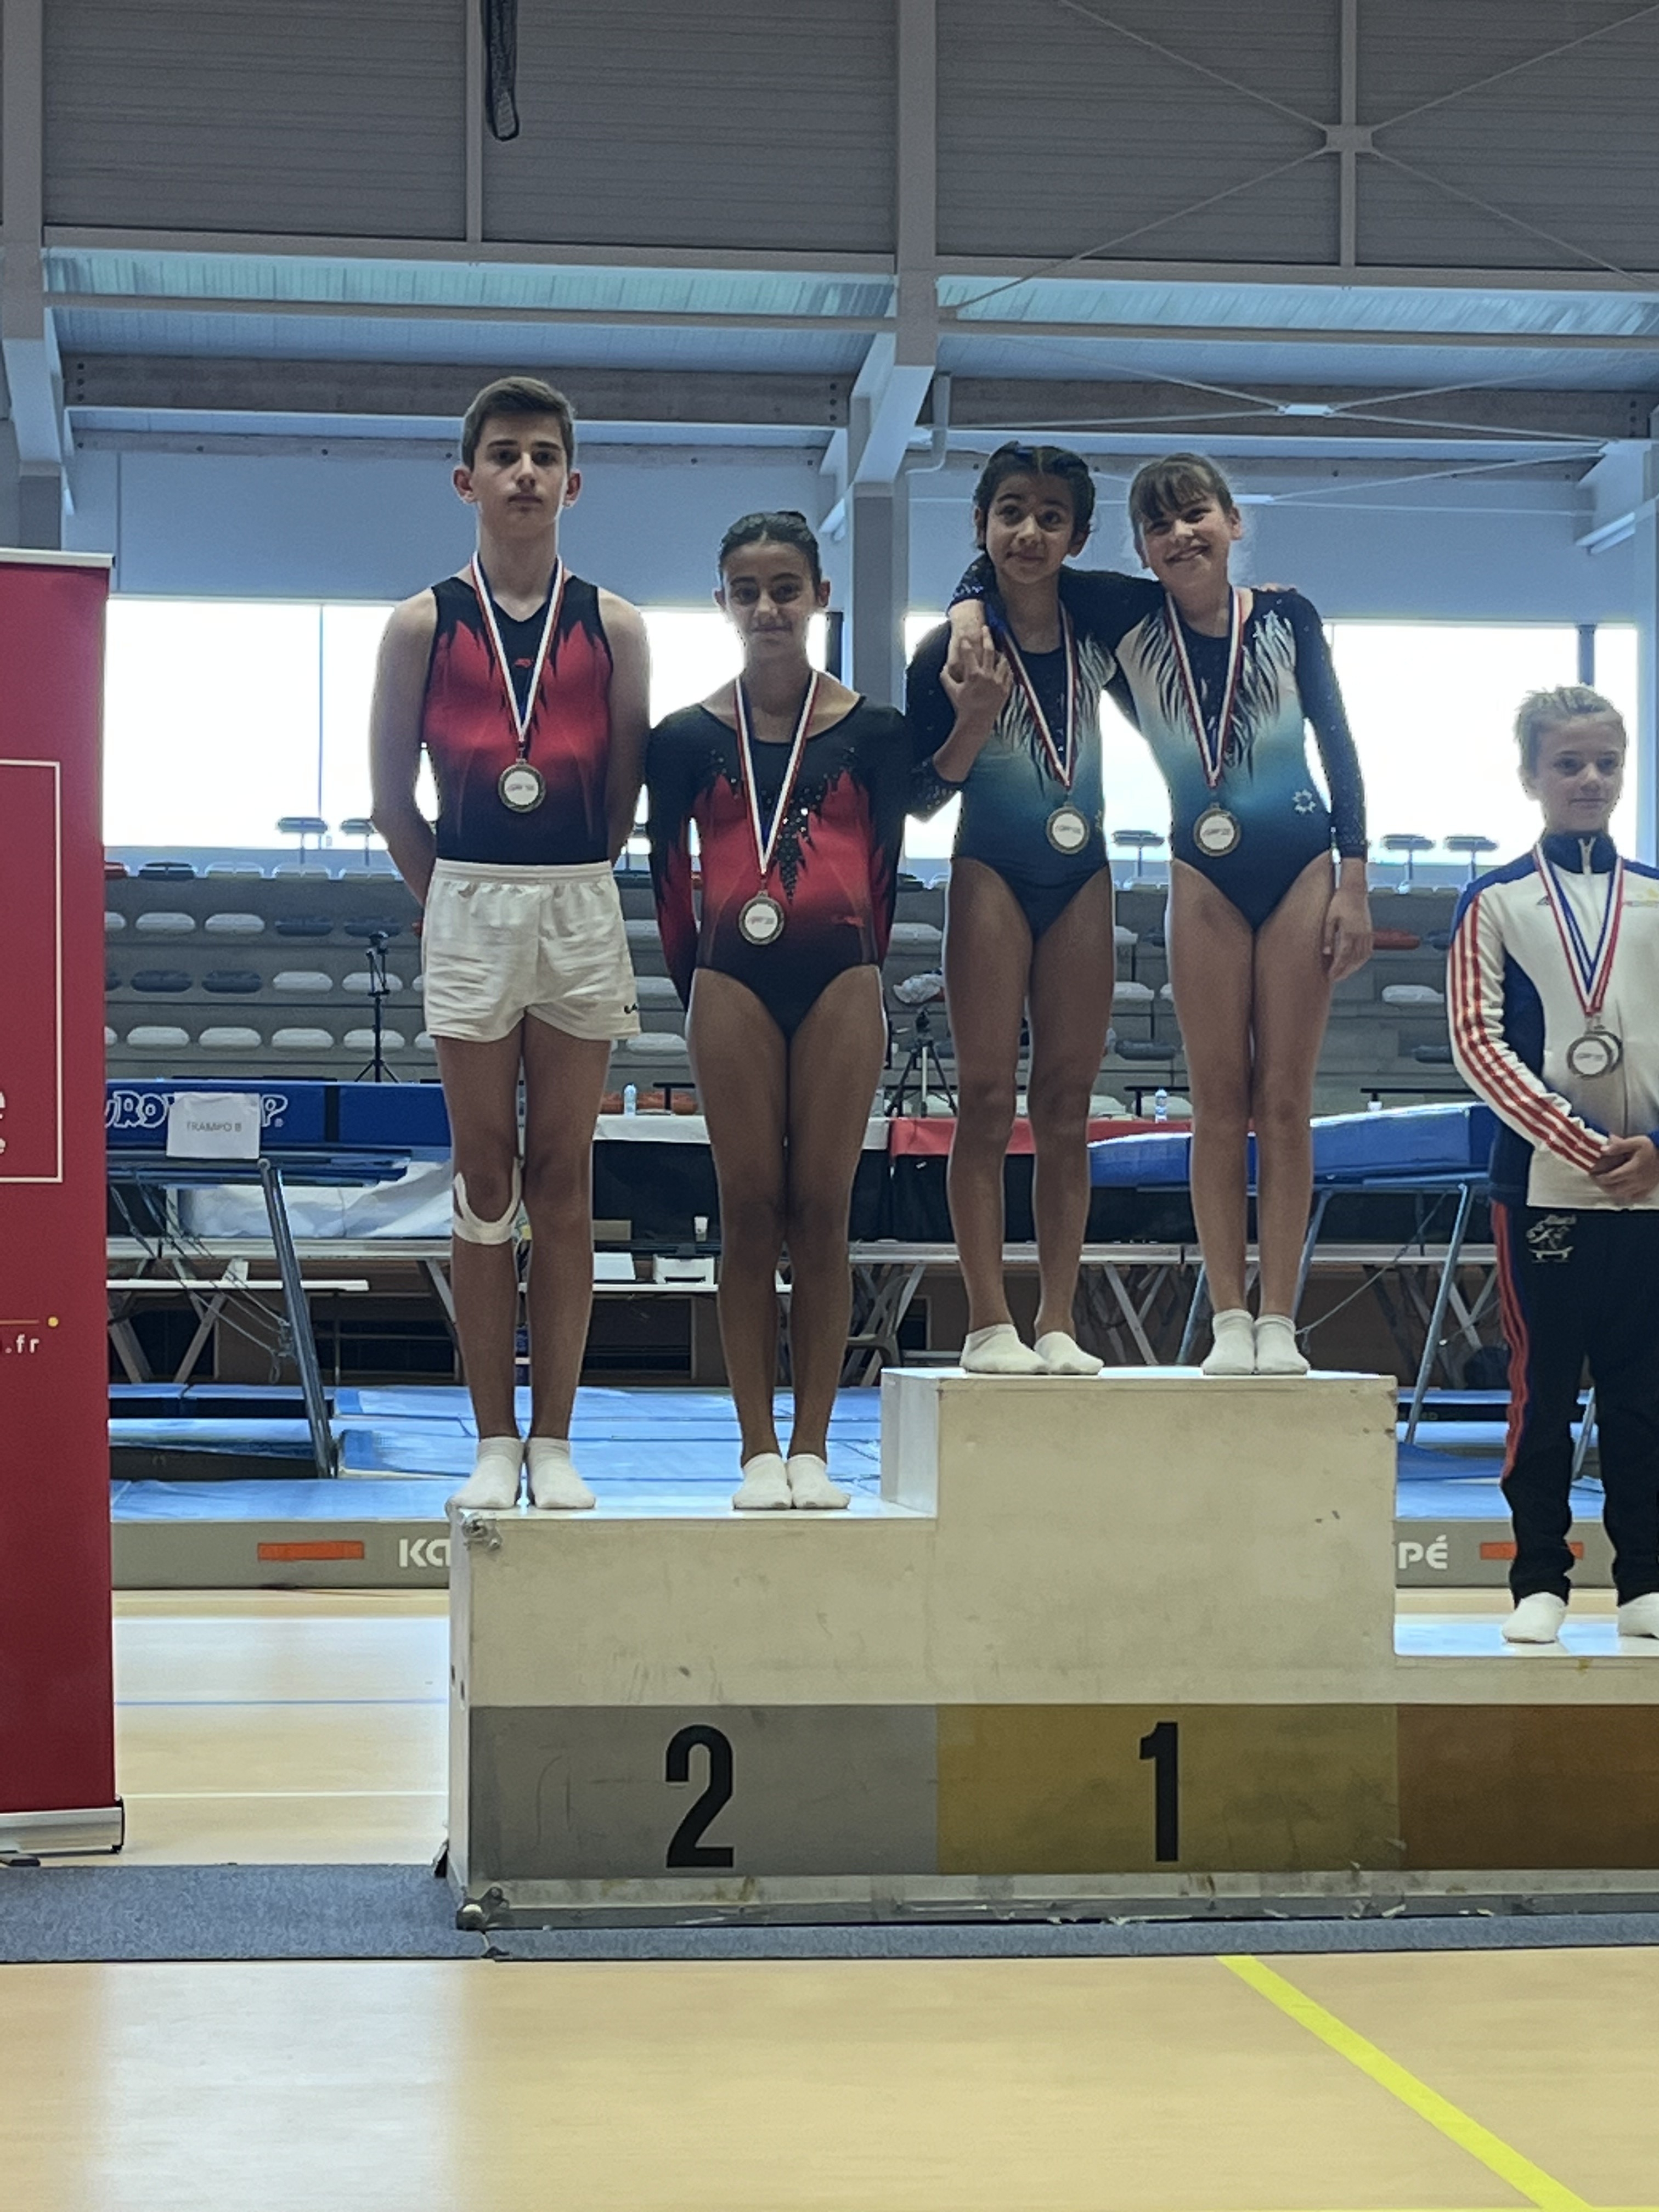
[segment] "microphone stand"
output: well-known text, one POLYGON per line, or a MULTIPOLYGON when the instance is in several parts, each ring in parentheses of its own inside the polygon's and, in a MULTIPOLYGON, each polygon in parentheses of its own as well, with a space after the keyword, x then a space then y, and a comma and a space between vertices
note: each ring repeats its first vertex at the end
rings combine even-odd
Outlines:
POLYGON ((384 1054, 384 1006, 389 989, 386 963, 386 948, 390 934, 385 930, 374 930, 367 941, 366 956, 372 1006, 373 1047, 371 1060, 355 1079, 380 1083, 399 1079, 387 1065, 384 1054))

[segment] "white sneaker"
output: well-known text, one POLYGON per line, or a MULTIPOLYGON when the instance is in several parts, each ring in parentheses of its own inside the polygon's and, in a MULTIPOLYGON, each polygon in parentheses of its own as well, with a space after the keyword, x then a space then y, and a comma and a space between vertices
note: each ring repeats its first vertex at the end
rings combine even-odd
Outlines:
POLYGON ((1557 1643, 1567 1611, 1566 1602, 1552 1592, 1537 1592, 1519 1601, 1510 1618, 1501 1626, 1504 1641, 1522 1644, 1548 1644, 1557 1643))
POLYGON ((1289 1316, 1266 1314, 1258 1316, 1255 1325, 1255 1370, 1258 1375, 1305 1376, 1310 1372, 1310 1364, 1297 1345, 1294 1322, 1289 1316))
POLYGON ((1659 1638, 1659 1593, 1648 1593, 1623 1602, 1617 1608, 1617 1631, 1620 1637, 1659 1638))
POLYGON ((791 1454, 787 1463, 787 1483, 793 1509, 805 1510, 830 1510, 845 1509, 850 1503, 850 1492, 830 1481, 826 1462, 820 1456, 805 1454, 791 1454))
POLYGON ((966 1372, 982 1375, 1009 1376, 1040 1375, 1048 1370, 1038 1353, 1024 1345, 1011 1322, 969 1333, 964 1340, 960 1364, 966 1372))
POLYGON ((1204 1376, 1232 1377, 1249 1376, 1256 1372, 1255 1327, 1250 1313, 1245 1309, 1225 1309, 1214 1315, 1212 1321, 1212 1348, 1200 1366, 1204 1376))
POLYGON ((742 1480, 732 1500, 734 1509, 740 1511, 787 1510, 793 1504, 787 1467, 781 1455, 775 1453, 759 1454, 742 1465, 742 1480))
POLYGON ((595 1494, 574 1468, 568 1440, 534 1437, 528 1440, 526 1449, 532 1504, 540 1511, 571 1511, 592 1510, 596 1503, 595 1494))
POLYGON ((523 1456, 523 1443, 516 1434, 511 1437, 491 1437, 479 1439, 473 1471, 466 1481, 448 1502, 459 1510, 510 1510, 518 1504, 523 1456))
POLYGON ((1069 1334, 1062 1331, 1048 1331, 1036 1339, 1035 1351, 1046 1374, 1091 1377, 1101 1373, 1104 1362, 1083 1349, 1069 1334))

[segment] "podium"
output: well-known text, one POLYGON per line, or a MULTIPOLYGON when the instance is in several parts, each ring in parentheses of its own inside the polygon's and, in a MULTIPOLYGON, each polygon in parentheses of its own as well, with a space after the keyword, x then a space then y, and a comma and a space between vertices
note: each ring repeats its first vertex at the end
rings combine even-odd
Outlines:
POLYGON ((1116 1370, 1091 1381, 896 1370, 884 1377, 882 1494, 838 1515, 748 1515, 671 1495, 576 1516, 464 1514, 452 1550, 451 1880, 469 1923, 1100 1913, 1414 1893, 1478 1898, 1548 1878, 1630 1893, 1659 1863, 1659 1653, 1562 1656, 1396 1645, 1393 1562, 1395 1383, 1373 1376, 1212 1380, 1188 1370, 1116 1370))

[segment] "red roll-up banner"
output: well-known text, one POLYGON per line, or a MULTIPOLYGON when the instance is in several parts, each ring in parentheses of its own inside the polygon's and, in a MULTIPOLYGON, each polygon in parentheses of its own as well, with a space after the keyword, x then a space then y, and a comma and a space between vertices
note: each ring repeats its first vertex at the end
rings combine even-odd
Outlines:
POLYGON ((0 550, 0 1849, 9 1852, 107 1849, 122 1840, 113 1750, 103 1109, 103 921, 100 768, 103 635, 109 563, 101 556, 0 550))

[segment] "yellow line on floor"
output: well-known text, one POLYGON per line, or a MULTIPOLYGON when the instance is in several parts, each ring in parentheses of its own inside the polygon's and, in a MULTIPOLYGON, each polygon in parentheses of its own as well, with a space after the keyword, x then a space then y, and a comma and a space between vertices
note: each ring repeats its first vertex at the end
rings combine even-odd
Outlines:
POLYGON ((1260 1960, 1249 1955, 1222 1956, 1218 1962, 1285 2014, 1330 2047, 1543 2212, 1592 2212, 1586 2202, 1478 2123, 1260 1960))

